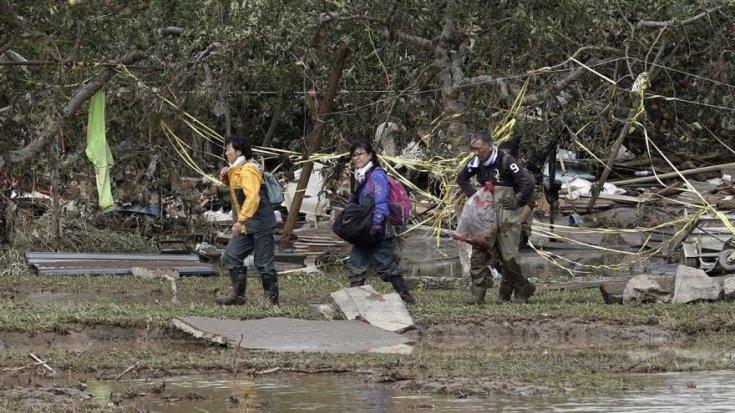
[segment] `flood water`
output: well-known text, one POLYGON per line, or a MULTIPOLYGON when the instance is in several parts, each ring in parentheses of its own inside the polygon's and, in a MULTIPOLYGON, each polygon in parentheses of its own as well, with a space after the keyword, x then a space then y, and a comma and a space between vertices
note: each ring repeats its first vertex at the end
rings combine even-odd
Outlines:
MULTIPOLYGON (((347 375, 282 375, 266 376, 254 379, 223 377, 180 377, 167 379, 164 393, 172 401, 156 400, 136 405, 151 412, 170 413, 188 411, 204 411, 212 413, 237 412, 320 412, 385 413, 413 411, 452 412, 479 412, 494 411, 517 412, 668 412, 676 411, 697 412, 727 412, 735 410, 735 371, 680 373, 620 376, 621 382, 643 390, 588 396, 565 395, 549 397, 537 396, 523 397, 495 396, 485 399, 471 398, 457 399, 433 395, 407 394, 392 390, 384 384, 366 383, 359 377, 347 375)), ((155 386, 160 386, 161 381, 132 380, 125 382, 89 382, 88 387, 102 405, 108 401, 110 393, 130 391, 149 392, 155 386)))

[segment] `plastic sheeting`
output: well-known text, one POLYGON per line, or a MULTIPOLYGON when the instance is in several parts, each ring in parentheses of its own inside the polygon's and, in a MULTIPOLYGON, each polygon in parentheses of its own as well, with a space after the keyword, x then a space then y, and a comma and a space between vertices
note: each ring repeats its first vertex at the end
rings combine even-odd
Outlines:
POLYGON ((107 208, 113 205, 114 201, 112 196, 109 170, 115 164, 109 147, 106 140, 105 125, 105 91, 99 90, 93 96, 90 103, 88 118, 86 155, 95 166, 96 179, 98 194, 98 203, 100 208, 107 208))

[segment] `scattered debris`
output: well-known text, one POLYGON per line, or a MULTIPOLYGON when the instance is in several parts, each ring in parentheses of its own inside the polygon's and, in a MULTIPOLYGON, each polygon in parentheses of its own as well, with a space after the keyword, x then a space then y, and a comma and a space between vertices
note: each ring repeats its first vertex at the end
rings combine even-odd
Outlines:
POLYGON ((671 301, 673 293, 674 277, 656 277, 649 274, 641 274, 631 279, 625 287, 623 294, 623 303, 667 303, 671 301))
POLYGON ((163 279, 170 282, 172 291, 172 303, 178 303, 178 291, 176 283, 179 277, 179 273, 174 269, 155 269, 139 267, 131 267, 131 274, 134 276, 149 279, 163 279))
POLYGON ((414 327, 414 322, 401 298, 397 293, 383 294, 379 293, 370 285, 346 288, 331 293, 332 298, 339 309, 349 321, 358 319, 385 330, 401 333, 414 327))
POLYGON ((136 362, 136 363, 126 369, 115 378, 115 381, 118 381, 124 376, 130 372, 138 369, 140 365, 140 362, 136 362))
POLYGON ((29 357, 32 359, 39 365, 40 365, 50 372, 50 376, 55 376, 59 373, 58 372, 47 364, 46 361, 45 361, 34 354, 30 352, 29 357))
POLYGON ((103 214, 118 213, 129 215, 144 215, 154 217, 160 217, 160 211, 157 207, 149 206, 135 205, 127 203, 122 205, 116 204, 102 211, 103 214))
POLYGON ((722 300, 731 301, 735 299, 735 275, 712 277, 700 269, 678 264, 675 276, 667 275, 642 274, 627 280, 617 280, 600 285, 600 290, 606 303, 621 303, 630 304, 653 303, 681 303, 708 302, 722 300))
POLYGON ((722 293, 722 284, 717 279, 709 277, 703 270, 680 265, 677 270, 675 286, 673 296, 672 303, 686 303, 704 301, 718 301, 722 293))

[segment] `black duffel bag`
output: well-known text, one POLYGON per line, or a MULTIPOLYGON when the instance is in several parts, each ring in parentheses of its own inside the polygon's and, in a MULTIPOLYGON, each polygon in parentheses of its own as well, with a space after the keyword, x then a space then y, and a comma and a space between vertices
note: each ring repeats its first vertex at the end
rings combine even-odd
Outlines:
POLYGON ((362 206, 351 202, 343 211, 338 214, 332 228, 334 233, 344 240, 354 245, 363 246, 370 246, 379 241, 379 237, 370 234, 374 209, 374 203, 370 203, 362 206))

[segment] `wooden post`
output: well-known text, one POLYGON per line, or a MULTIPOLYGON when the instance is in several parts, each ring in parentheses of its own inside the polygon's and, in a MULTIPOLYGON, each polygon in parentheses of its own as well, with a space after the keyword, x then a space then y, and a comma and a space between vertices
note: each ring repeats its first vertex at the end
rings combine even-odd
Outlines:
MULTIPOLYGON (((320 144, 326 127, 326 118, 331 110, 331 106, 336 93, 343 70, 348 51, 347 46, 343 43, 338 50, 336 60, 331 72, 325 96, 319 105, 319 111, 315 127, 309 137, 306 150, 303 156, 306 159, 318 150, 320 144)), ((313 162, 304 162, 297 186, 284 227, 281 239, 281 244, 287 244, 290 240, 303 200, 305 190, 313 169, 313 162)))
POLYGON ((59 135, 57 133, 56 140, 51 143, 51 153, 52 161, 50 165, 50 178, 51 188, 50 192, 51 200, 51 211, 53 231, 54 241, 54 250, 59 252, 62 238, 61 237, 61 214, 60 205, 61 189, 60 166, 60 154, 59 145, 60 143, 58 139, 59 135))
MULTIPOLYGON (((547 160, 549 167, 549 195, 548 199, 550 207, 549 210, 550 230, 553 234, 554 230, 554 226, 556 215, 556 209, 559 203, 554 198, 553 191, 556 185, 556 167, 558 148, 556 144, 549 154, 547 160)), ((556 242, 556 238, 550 238, 550 242, 556 242)), ((558 199, 558 191, 556 191, 556 196, 558 199)))
POLYGON ((619 150, 624 140, 627 136, 630 128, 633 123, 637 105, 634 105, 634 109, 630 109, 625 123, 616 140, 613 145, 611 152, 611 155, 601 177, 593 186, 596 190, 592 192, 592 196, 587 206, 587 212, 589 213, 593 207, 612 169, 613 164, 616 160, 619 150))

